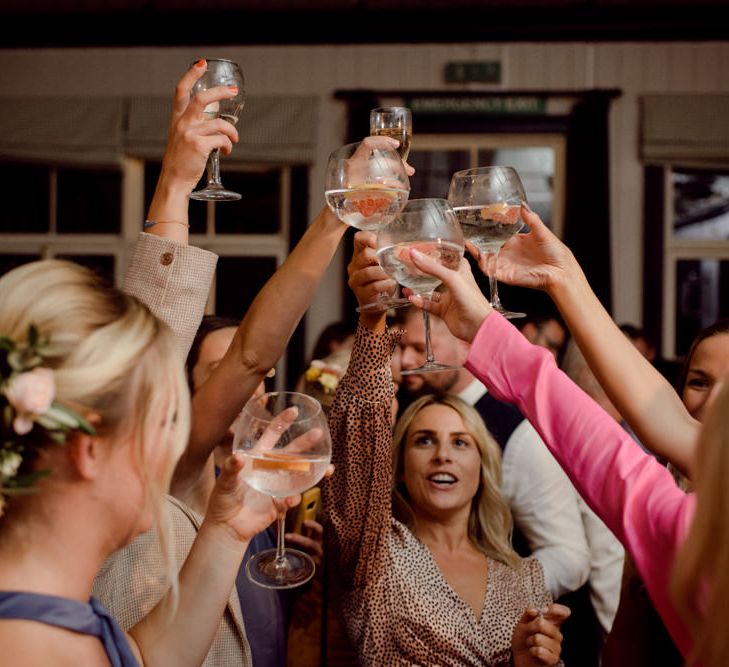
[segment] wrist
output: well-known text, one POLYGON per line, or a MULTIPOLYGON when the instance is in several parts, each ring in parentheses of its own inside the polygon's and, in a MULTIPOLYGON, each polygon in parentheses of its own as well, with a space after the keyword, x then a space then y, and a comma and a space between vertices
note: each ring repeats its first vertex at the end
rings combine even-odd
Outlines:
POLYGON ((343 234, 347 230, 348 226, 339 219, 331 210, 328 205, 324 205, 314 220, 313 224, 322 226, 326 230, 343 234))
POLYGON ((206 516, 198 532, 201 539, 205 539, 215 544, 215 549, 223 552, 228 553, 234 557, 242 558, 250 542, 251 537, 243 537, 228 525, 217 521, 206 516))

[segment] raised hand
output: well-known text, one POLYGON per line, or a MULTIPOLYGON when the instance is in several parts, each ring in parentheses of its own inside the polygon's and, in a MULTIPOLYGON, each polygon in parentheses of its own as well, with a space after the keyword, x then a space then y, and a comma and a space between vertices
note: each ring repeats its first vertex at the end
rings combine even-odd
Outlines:
MULTIPOLYGON (((347 268, 348 274, 348 284, 354 293, 360 307, 377 302, 381 294, 392 295, 396 291, 397 283, 386 274, 377 261, 375 249, 376 236, 373 232, 359 231, 354 235, 354 251, 353 256, 347 268)), ((384 321, 385 312, 376 310, 365 310, 360 313, 360 318, 365 326, 373 329, 380 321, 384 321)))
POLYGON ((234 452, 224 463, 209 502, 205 520, 226 529, 233 538, 240 541, 247 541, 270 525, 277 517, 280 512, 299 504, 300 495, 291 496, 283 499, 275 500, 272 496, 258 492, 243 481, 240 473, 247 464, 241 452, 234 452))
MULTIPOLYGON (((502 248, 497 261, 497 274, 498 280, 511 284, 542 290, 549 292, 552 288, 564 283, 581 270, 569 248, 556 237, 541 220, 527 205, 523 204, 521 214, 522 218, 530 228, 529 234, 516 234, 502 248)), ((484 271, 484 258, 479 256, 478 251, 468 249, 478 259, 480 268, 484 271)))
POLYGON ((559 662, 561 651, 562 635, 559 629, 561 625, 570 615, 570 609, 560 604, 551 604, 541 616, 537 609, 530 608, 525 610, 512 635, 512 657, 514 667, 554 666, 559 662))
POLYGON ((163 161, 160 181, 169 181, 178 184, 191 192, 199 180, 205 168, 209 154, 213 149, 218 148, 225 155, 230 154, 234 143, 238 141, 238 134, 234 125, 222 119, 204 120, 203 111, 208 105, 220 100, 236 97, 237 89, 222 86, 199 92, 192 99, 190 95, 194 84, 206 72, 206 62, 202 60, 196 63, 185 73, 176 86, 167 145, 163 161))
POLYGON ((440 278, 447 290, 440 292, 434 292, 430 300, 418 295, 413 295, 407 288, 404 292, 413 304, 430 312, 443 319, 453 335, 467 342, 472 341, 483 321, 493 310, 476 283, 467 260, 461 259, 458 271, 448 269, 424 254, 411 248, 411 257, 418 268, 424 272, 440 278))

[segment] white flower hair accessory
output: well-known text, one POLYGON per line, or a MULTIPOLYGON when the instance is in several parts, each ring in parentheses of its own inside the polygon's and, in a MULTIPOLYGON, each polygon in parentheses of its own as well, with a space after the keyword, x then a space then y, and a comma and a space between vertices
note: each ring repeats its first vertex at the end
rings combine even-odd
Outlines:
POLYGON ((48 439, 60 444, 65 444, 69 432, 77 429, 94 436, 96 430, 78 414, 55 401, 56 388, 54 371, 43 364, 47 359, 58 354, 47 337, 41 337, 36 327, 31 324, 28 329, 27 341, 18 344, 8 336, 0 335, 0 516, 4 506, 4 496, 35 491, 32 486, 38 478, 50 474, 50 470, 37 471, 20 474, 21 465, 25 459, 32 455, 39 442, 48 439))

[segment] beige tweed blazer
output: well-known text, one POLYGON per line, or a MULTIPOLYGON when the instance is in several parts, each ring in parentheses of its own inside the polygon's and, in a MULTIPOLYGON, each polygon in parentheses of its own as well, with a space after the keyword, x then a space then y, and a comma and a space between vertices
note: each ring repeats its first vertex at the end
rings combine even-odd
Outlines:
MULTIPOLYGON (((137 297, 148 306, 153 313, 168 324, 177 336, 181 360, 185 359, 203 314, 217 259, 213 253, 141 232, 124 283, 124 291, 137 297)), ((156 531, 152 530, 140 536, 131 544, 111 555, 103 565, 94 583, 93 594, 100 599, 124 629, 129 629, 153 608, 169 588, 164 574, 165 568, 156 531)), ((203 667, 247 667, 252 664, 250 649, 246 636, 237 591, 233 586, 226 609, 203 667)), ((203 518, 178 500, 168 495, 165 508, 173 539, 174 555, 179 568, 187 557, 203 518)))

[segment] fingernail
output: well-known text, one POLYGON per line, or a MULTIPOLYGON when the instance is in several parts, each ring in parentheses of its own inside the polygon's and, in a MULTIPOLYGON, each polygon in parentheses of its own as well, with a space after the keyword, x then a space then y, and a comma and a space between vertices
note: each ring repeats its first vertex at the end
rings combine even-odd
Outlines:
POLYGON ((206 61, 203 59, 199 59, 194 65, 195 68, 200 69, 205 67, 206 65, 206 61))
POLYGON ((237 94, 239 89, 238 90, 238 86, 232 85, 226 87, 231 94, 237 94))

